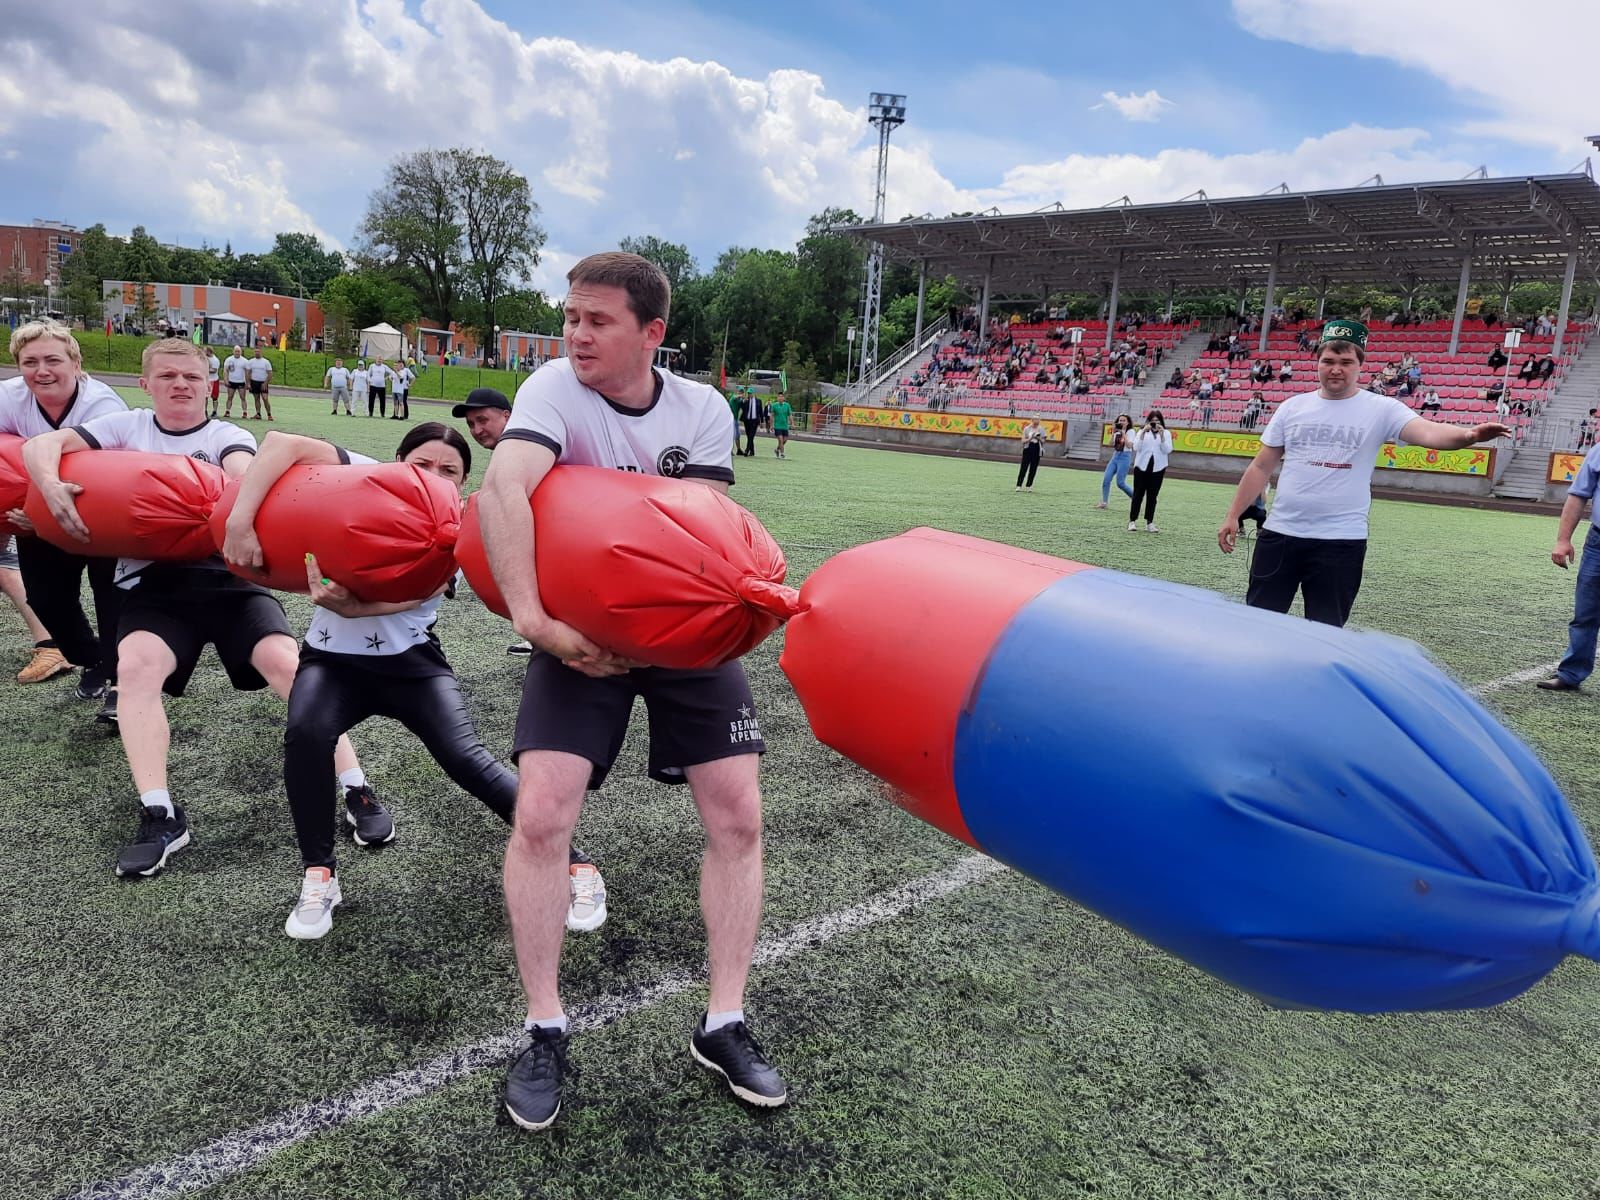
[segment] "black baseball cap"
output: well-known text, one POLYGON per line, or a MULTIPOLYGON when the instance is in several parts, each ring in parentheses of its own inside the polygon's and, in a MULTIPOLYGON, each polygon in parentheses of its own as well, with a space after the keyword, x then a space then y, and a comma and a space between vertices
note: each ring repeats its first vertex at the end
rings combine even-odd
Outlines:
POLYGON ((452 410, 452 415, 457 418, 465 418, 469 409, 480 408, 492 408, 511 411, 512 406, 503 393, 493 388, 481 387, 473 390, 463 403, 456 405, 452 410))

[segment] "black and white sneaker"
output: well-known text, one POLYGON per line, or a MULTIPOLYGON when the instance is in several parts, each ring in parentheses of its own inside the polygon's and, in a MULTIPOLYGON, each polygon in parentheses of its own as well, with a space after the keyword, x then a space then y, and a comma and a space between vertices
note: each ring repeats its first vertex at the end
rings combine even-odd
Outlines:
POLYGON ((743 1021, 737 1021, 710 1033, 705 1032, 705 1021, 703 1016, 691 1038, 690 1051, 695 1060, 703 1066, 721 1075, 737 1097, 753 1105, 764 1107, 782 1106, 787 1099, 786 1087, 781 1076, 766 1058, 743 1021))
POLYGON ((190 842, 185 810, 175 805, 173 815, 168 816, 163 809, 143 807, 139 830, 134 840, 119 850, 115 871, 119 877, 131 875, 149 877, 159 874, 172 854, 187 846, 190 842))
POLYGON ((360 846, 379 845, 391 842, 396 836, 395 826, 391 815, 377 799, 370 785, 364 784, 359 787, 345 788, 346 821, 351 828, 354 841, 360 846))
POLYGON ((96 713, 94 718, 96 722, 116 727, 118 723, 118 694, 116 686, 109 686, 104 690, 102 706, 96 713))
POLYGON ((97 666, 84 668, 74 693, 78 699, 86 701, 103 697, 107 690, 108 680, 106 673, 97 666))
POLYGON ((526 1032, 509 1067, 506 1079, 505 1109, 518 1126, 531 1131, 543 1130, 552 1124, 561 1109, 563 1080, 567 1070, 568 1034, 559 1030, 536 1027, 526 1032))
POLYGON ((506 653, 510 655, 531 655, 534 649, 530 642, 522 642, 507 647, 506 653))

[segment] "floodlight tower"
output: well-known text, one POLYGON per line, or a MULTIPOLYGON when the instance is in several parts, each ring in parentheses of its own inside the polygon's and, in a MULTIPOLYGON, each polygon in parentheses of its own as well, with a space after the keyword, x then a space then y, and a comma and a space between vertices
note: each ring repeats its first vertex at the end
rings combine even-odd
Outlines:
MULTIPOLYGON (((878 326, 881 313, 881 297, 884 256, 882 244, 873 242, 867 261, 863 302, 862 349, 858 361, 859 365, 858 384, 865 388, 871 370, 878 366, 878 326)), ((905 121, 905 95, 871 93, 869 105, 869 123, 879 130, 879 144, 875 184, 875 200, 872 220, 875 225, 884 221, 889 141, 891 132, 905 121)))

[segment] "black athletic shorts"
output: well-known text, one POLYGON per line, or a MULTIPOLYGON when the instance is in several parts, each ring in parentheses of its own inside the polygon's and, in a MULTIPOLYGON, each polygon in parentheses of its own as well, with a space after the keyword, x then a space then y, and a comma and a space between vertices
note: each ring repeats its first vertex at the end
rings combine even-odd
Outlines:
POLYGON ((266 381, 253 379, 249 381, 249 389, 251 394, 260 396, 265 388, 266 381))
POLYGON ((649 717, 649 777, 667 784, 685 784, 684 768, 739 755, 765 752, 750 686, 738 661, 709 670, 635 669, 621 676, 597 679, 586 676, 547 654, 536 652, 530 657, 519 710, 512 753, 513 761, 525 750, 555 750, 577 755, 593 763, 589 789, 600 787, 622 747, 635 697, 643 696, 649 717))
POLYGON ((280 603, 269 591, 222 572, 191 568, 197 574, 177 576, 178 568, 167 568, 171 575, 163 575, 158 568, 147 568, 146 574, 158 572, 125 593, 118 629, 119 642, 135 631, 153 632, 174 652, 176 667, 163 684, 163 691, 174 697, 182 695, 207 642, 213 644, 235 690, 260 690, 268 685, 249 660, 257 644, 270 634, 293 636, 280 603))

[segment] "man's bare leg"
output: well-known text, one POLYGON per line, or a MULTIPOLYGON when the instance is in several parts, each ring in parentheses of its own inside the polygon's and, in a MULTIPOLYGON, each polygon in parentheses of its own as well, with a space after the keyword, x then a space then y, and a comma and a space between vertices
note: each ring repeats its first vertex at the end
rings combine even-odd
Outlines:
POLYGON ((747 754, 686 768, 685 772, 707 836, 701 871, 700 898, 707 934, 710 975, 709 1010, 713 1013, 740 1010, 761 917, 763 889, 762 824, 757 755, 747 754))
POLYGON ((593 766, 586 758, 557 751, 525 751, 518 757, 519 785, 515 822, 504 861, 504 890, 518 966, 527 999, 529 1020, 550 1020, 563 1015, 559 994, 559 962, 569 901, 569 848, 593 766))

